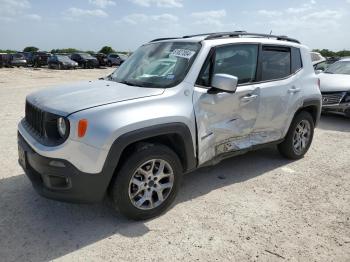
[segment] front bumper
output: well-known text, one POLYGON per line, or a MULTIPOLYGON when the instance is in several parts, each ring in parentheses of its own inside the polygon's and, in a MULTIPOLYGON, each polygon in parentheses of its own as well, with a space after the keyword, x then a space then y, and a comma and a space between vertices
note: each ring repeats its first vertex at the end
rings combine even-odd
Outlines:
POLYGON ((13 60, 15 61, 11 61, 11 65, 14 66, 26 66, 27 64, 28 63, 24 60, 13 60))
POLYGON ((40 155, 34 151, 18 132, 18 146, 22 156, 19 160, 19 162, 25 173, 32 183, 36 191, 41 195, 47 198, 68 202, 85 203, 92 203, 101 201, 106 193, 111 177, 111 172, 103 172, 96 174, 83 173, 76 168, 69 162, 65 160, 45 157, 40 155))
POLYGON ((63 64, 63 68, 66 69, 76 69, 77 67, 77 65, 69 64, 63 64))
POLYGON ((345 102, 347 103, 343 103, 332 105, 323 105, 322 107, 322 111, 325 112, 330 112, 341 113, 347 116, 350 116, 350 102, 345 102))

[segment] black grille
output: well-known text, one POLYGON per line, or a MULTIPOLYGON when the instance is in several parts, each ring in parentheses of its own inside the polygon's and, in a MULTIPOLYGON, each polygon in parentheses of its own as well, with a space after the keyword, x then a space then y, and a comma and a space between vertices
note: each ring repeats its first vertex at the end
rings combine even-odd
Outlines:
POLYGON ((31 128, 41 136, 44 136, 44 111, 43 111, 31 104, 27 102, 26 101, 25 113, 25 117, 26 121, 31 128))
POLYGON ((323 93, 322 96, 322 104, 325 105, 338 105, 343 99, 346 94, 345 92, 338 92, 336 93, 323 93))

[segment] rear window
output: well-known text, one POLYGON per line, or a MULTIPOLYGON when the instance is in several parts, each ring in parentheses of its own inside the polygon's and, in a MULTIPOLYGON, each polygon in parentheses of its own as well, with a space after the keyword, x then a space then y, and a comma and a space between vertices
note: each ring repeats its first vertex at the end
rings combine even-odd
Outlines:
POLYGON ((264 46, 262 52, 262 59, 261 63, 262 69, 262 81, 275 80, 287 77, 291 74, 291 49, 286 47, 276 47, 264 46))

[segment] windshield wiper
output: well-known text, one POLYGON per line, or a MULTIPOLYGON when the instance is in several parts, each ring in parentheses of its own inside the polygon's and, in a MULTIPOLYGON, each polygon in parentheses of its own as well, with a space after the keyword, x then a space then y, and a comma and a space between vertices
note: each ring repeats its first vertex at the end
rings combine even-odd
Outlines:
POLYGON ((123 80, 119 81, 113 80, 113 79, 112 77, 111 81, 114 81, 118 83, 124 84, 130 86, 138 87, 151 88, 165 88, 161 86, 156 86, 156 85, 152 83, 143 82, 139 83, 141 82, 134 82, 127 80, 123 80))
POLYGON ((117 83, 121 83, 129 86, 144 87, 143 85, 139 84, 137 84, 133 82, 126 80, 124 80, 117 83))

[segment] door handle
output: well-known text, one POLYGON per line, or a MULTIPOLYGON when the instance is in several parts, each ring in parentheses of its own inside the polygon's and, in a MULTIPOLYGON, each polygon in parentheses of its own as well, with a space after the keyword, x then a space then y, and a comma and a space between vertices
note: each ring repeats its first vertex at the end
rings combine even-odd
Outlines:
POLYGON ((299 88, 293 87, 289 89, 288 92, 293 94, 296 93, 300 92, 302 90, 299 88))
POLYGON ((241 101, 244 102, 248 102, 254 100, 259 96, 257 95, 255 95, 249 94, 241 98, 241 101))

